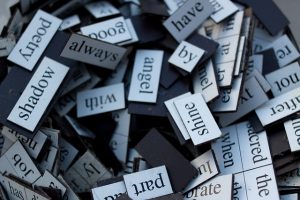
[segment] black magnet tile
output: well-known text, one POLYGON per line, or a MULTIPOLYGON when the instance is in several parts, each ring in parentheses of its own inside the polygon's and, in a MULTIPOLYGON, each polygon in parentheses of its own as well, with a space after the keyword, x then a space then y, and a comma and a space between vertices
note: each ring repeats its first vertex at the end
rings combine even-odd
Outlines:
POLYGON ((180 73, 176 70, 174 66, 171 65, 168 61, 171 55, 171 54, 165 51, 164 54, 161 73, 160 79, 160 83, 163 87, 167 89, 168 88, 180 77, 180 73))
POLYGON ((261 22, 263 24, 270 34, 274 35, 278 34, 281 30, 283 30, 288 26, 289 22, 287 18, 273 1, 274 0, 264 0, 260 1, 256 0, 236 0, 237 2, 248 5, 248 6, 252 7, 253 11, 255 15, 261 22))
POLYGON ((115 199, 116 200, 133 200, 125 193, 115 199))
POLYGON ((280 176, 292 171, 298 169, 299 163, 297 162, 293 162, 280 168, 275 170, 277 176, 280 176))
POLYGON ((268 139, 270 148, 270 150, 272 157, 274 157, 282 155, 286 153, 290 152, 290 148, 286 133, 284 128, 282 124, 277 124, 275 125, 271 129, 267 129, 266 131, 268 135, 268 139))
POLYGON ((7 62, 5 58, 0 58, 0 83, 4 80, 7 75, 8 71, 7 62))
POLYGON ((273 49, 269 49, 262 52, 261 53, 263 56, 263 64, 262 75, 265 75, 274 71, 278 69, 279 69, 279 65, 274 51, 273 49))
POLYGON ((206 51, 205 52, 205 53, 197 65, 202 64, 208 59, 213 56, 217 49, 219 45, 218 43, 213 40, 207 38, 203 36, 198 34, 199 33, 195 33, 188 37, 186 41, 206 51))
MULTIPOLYGON (((152 198, 152 200, 182 200, 184 199, 182 195, 183 194, 177 193, 173 194, 171 194, 155 198, 152 198)), ((127 194, 123 194, 117 198, 115 199, 118 200, 132 200, 127 194)))
POLYGON ((131 17, 132 22, 139 39, 139 42, 140 44, 152 42, 163 38, 165 36, 166 32, 163 27, 160 21, 151 17, 150 17, 144 15, 140 15, 131 17))
POLYGON ((185 144, 186 142, 186 141, 182 135, 182 134, 179 129, 176 123, 170 114, 167 114, 167 116, 174 131, 176 136, 177 136, 177 138, 181 145, 185 144))
POLYGON ((176 81, 172 86, 167 89, 161 86, 159 86, 158 93, 158 95, 156 103, 148 103, 130 102, 128 106, 128 112, 131 114, 146 115, 151 116, 166 117, 167 115, 167 110, 164 104, 164 101, 175 97, 181 94, 183 94, 189 91, 189 82, 183 79, 179 79, 181 80, 176 81))
POLYGON ((168 17, 169 15, 166 4, 158 0, 142 0, 141 3, 141 8, 143 13, 146 14, 150 14, 159 16, 164 17, 168 17))
POLYGON ((197 175, 197 171, 184 156, 180 153, 155 129, 151 129, 145 137, 137 144, 136 149, 149 164, 153 167, 164 165, 166 166, 171 183, 175 192, 182 191, 193 178, 197 175))
POLYGON ((259 132, 264 131, 264 128, 259 119, 255 113, 251 113, 248 118, 248 119, 252 126, 255 132, 259 132))

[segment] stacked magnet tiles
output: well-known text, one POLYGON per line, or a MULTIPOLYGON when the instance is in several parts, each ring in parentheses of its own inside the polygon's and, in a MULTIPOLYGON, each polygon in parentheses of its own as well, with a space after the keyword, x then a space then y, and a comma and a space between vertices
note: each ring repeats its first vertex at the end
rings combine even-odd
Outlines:
POLYGON ((300 23, 297 17, 300 5, 297 1, 269 0, 259 1, 247 0, 126 0, 40 1, 39 0, 0 1, 0 199, 47 200, 145 200, 149 199, 164 200, 298 200, 300 196, 300 160, 298 155, 300 150, 300 90, 299 39, 297 31, 300 23))

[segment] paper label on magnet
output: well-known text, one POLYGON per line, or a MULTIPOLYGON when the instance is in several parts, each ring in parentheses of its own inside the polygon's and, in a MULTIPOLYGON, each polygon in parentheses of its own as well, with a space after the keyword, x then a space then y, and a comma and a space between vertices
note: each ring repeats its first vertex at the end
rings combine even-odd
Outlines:
POLYGON ((59 28, 59 30, 64 30, 72 27, 81 23, 80 19, 78 15, 73 15, 64 19, 63 20, 59 28))
POLYGON ((242 162, 238 137, 236 127, 237 126, 233 125, 225 128, 221 129, 223 136, 220 138, 211 143, 212 148, 215 154, 216 158, 220 171, 221 174, 229 174, 242 172, 243 170, 242 162))
POLYGON ((47 137, 45 134, 40 131, 37 132, 33 138, 28 138, 17 132, 16 131, 5 126, 4 125, 1 132, 5 137, 13 142, 14 142, 18 140, 24 145, 24 147, 28 152, 28 153, 32 158, 36 159, 40 153, 45 143, 46 143, 47 137))
POLYGON ((252 75, 251 74, 254 70, 255 69, 259 70, 257 71, 261 73, 262 73, 263 63, 263 55, 252 55, 251 57, 250 55, 248 62, 248 66, 246 70, 246 76, 252 75))
POLYGON ((86 4, 85 7, 96 19, 101 18, 113 15, 118 14, 121 12, 117 9, 111 4, 107 1, 96 1, 98 2, 94 2, 86 4))
POLYGON ((107 185, 105 185, 100 187, 94 188, 92 189, 93 199, 96 200, 104 200, 113 199, 119 197, 121 194, 126 193, 126 189, 125 185, 123 181, 121 181, 119 182, 114 183, 107 185))
MULTIPOLYGON (((225 38, 220 39, 218 40, 219 46, 215 55, 215 63, 218 64, 230 62, 235 61, 236 57, 236 54, 238 50, 239 38, 238 34, 237 36, 233 36, 225 38)), ((234 62, 233 65, 234 67, 234 62)))
POLYGON ((210 150, 199 156, 190 162, 196 168, 198 172, 198 176, 192 180, 184 190, 184 193, 192 189, 210 179, 215 176, 219 173, 219 170, 213 153, 212 150, 210 150))
POLYGON ((125 108, 125 103, 124 84, 122 83, 118 83, 120 84, 116 84, 102 87, 84 91, 78 93, 77 96, 77 115, 78 117, 82 117, 97 114, 108 112, 125 108))
POLYGON ((49 171, 45 171, 45 173, 32 185, 39 186, 54 188, 59 189, 61 192, 62 196, 64 195, 66 191, 66 187, 55 178, 49 171))
POLYGON ((221 87, 229 88, 232 84, 234 68, 234 61, 230 61, 230 62, 218 64, 216 64, 216 69, 218 85, 221 89, 221 87))
POLYGON ((254 130, 250 122, 243 122, 236 125, 237 129, 240 147, 241 156, 244 170, 245 171, 256 168, 266 165, 272 164, 272 160, 269 147, 268 142, 267 136, 265 131, 257 133, 254 130))
POLYGON ((94 139, 96 137, 95 133, 91 131, 85 127, 80 124, 76 119, 67 115, 65 115, 65 117, 68 122, 76 132, 79 135, 85 137, 94 139))
POLYGON ((256 109, 255 111, 259 119, 263 126, 269 125, 270 124, 281 119, 297 112, 300 110, 300 88, 296 88, 279 96, 272 99, 268 101, 256 109))
MULTIPOLYGON (((9 165, 11 169, 9 169, 14 171, 14 175, 30 183, 32 183, 38 179, 41 175, 39 171, 22 145, 19 141, 16 141, 4 154, 1 158, 1 164, 2 163, 9 163, 9 165), (2 158, 6 158, 6 162, 2 162, 2 158)), ((2 170, 2 165, 0 168, 0 172, 3 173, 6 172, 2 170)))
POLYGON ((248 200, 246 189, 245 181, 244 177, 244 173, 237 173, 239 174, 234 174, 233 192, 233 200, 248 200))
POLYGON ((129 32, 131 36, 131 39, 129 40, 127 40, 123 42, 118 43, 119 46, 122 46, 131 44, 139 41, 139 39, 135 29, 131 20, 132 19, 127 18, 129 19, 125 19, 126 24, 129 32))
POLYGON ((165 27, 175 39, 179 42, 180 42, 185 39, 193 32, 213 13, 214 9, 213 7, 208 1, 204 0, 190 0, 186 2, 171 15, 163 24, 165 27))
POLYGON ((7 119, 12 122, 30 131, 34 131, 37 125, 55 94, 58 89, 63 81, 68 72, 69 69, 70 68, 47 57, 45 57, 40 64, 29 82, 9 115, 7 119))
POLYGON ((258 82, 262 88, 266 93, 271 90, 271 86, 267 80, 266 81, 265 76, 262 75, 257 69, 253 69, 253 70, 250 75, 248 75, 246 76, 246 80, 251 79, 249 78, 255 77, 255 78, 258 82))
POLYGON ((238 7, 232 2, 229 0, 209 0, 209 1, 212 5, 214 7, 214 11, 212 15, 210 17, 217 23, 219 23, 220 22, 234 13, 238 11, 238 7))
POLYGON ((71 167, 65 172, 64 177, 66 181, 74 191, 75 192, 83 192, 90 191, 91 186, 92 187, 80 174, 71 167))
POLYGON ((290 194, 280 195, 280 200, 298 200, 298 193, 294 193, 296 194, 290 194))
POLYGON ((245 45, 246 41, 246 37, 245 36, 241 36, 240 38, 239 47, 238 45, 238 50, 237 54, 236 59, 234 70, 234 76, 237 76, 245 70, 243 69, 245 65, 245 59, 246 55, 245 54, 246 49, 245 51, 246 43, 245 45))
POLYGON ((219 91, 215 70, 213 64, 211 60, 210 60, 204 65, 206 66, 198 66, 195 71, 193 75, 193 88, 195 93, 201 93, 206 102, 209 102, 219 96, 219 91))
POLYGON ((241 33, 242 25, 243 23, 244 11, 240 11, 238 12, 227 19, 223 22, 218 24, 217 25, 213 24, 212 38, 216 40, 227 38, 229 38, 233 36, 239 36, 241 33))
POLYGON ((173 193, 173 191, 171 185, 166 168, 165 166, 161 166, 138 172, 126 175, 123 176, 127 191, 128 195, 130 198, 138 200, 149 199, 173 193))
POLYGON ((52 171, 54 166, 55 166, 56 160, 58 156, 58 148, 57 148, 53 146, 49 146, 46 150, 47 152, 42 159, 43 160, 39 163, 37 165, 41 171, 47 171, 45 170, 52 171))
POLYGON ((57 129, 49 128, 45 127, 41 127, 40 131, 46 135, 48 140, 50 141, 51 146, 55 146, 53 147, 59 148, 59 144, 61 139, 60 137, 61 131, 57 129))
POLYGON ((80 29, 83 35, 85 35, 91 38, 104 41, 112 44, 116 44, 122 42, 132 39, 130 32, 128 29, 127 24, 125 21, 124 17, 118 17, 112 19, 101 22, 83 27, 80 29))
POLYGON ((161 71, 164 52, 157 50, 138 50, 136 53, 133 70, 130 86, 128 98, 129 101, 143 102, 152 103, 156 103, 159 83, 161 71))
POLYGON ((232 194, 233 176, 231 173, 230 175, 226 175, 218 176, 209 181, 208 182, 198 186, 198 187, 185 194, 184 199, 185 200, 212 200, 232 200, 232 194))
POLYGON ((299 130, 300 119, 298 118, 290 120, 284 122, 285 133, 286 132, 289 144, 292 152, 300 151, 300 137, 299 133, 298 133, 300 129, 299 130))
POLYGON ((3 176, 4 182, 5 183, 2 183, 8 193, 9 198, 12 199, 31 200, 51 200, 51 198, 44 193, 36 192, 38 191, 34 190, 33 189, 31 186, 25 185, 19 182, 12 178, 5 176, 4 178, 3 176))
POLYGON ((107 179, 112 177, 112 174, 105 168, 103 164, 99 162, 91 152, 87 151, 70 167, 82 176, 81 177, 91 185, 95 184, 98 180, 102 180, 107 179))
POLYGON ((98 40, 92 39, 88 37, 82 35, 76 34, 72 34, 61 54, 61 56, 86 63, 94 65, 108 69, 114 70, 125 54, 127 50, 124 48, 111 44, 98 40))
POLYGON ((221 136, 221 132, 217 124, 201 94, 197 94, 191 95, 182 99, 174 101, 175 106, 195 146, 212 140, 217 138, 221 136))
POLYGON ((0 38, 0 57, 3 57, 8 56, 15 46, 16 41, 14 40, 16 39, 12 38, 6 37, 8 38, 0 38))
POLYGON ((300 57, 300 55, 298 51, 291 41, 288 37, 287 35, 283 35, 272 43, 269 47, 273 48, 276 55, 277 60, 280 67, 282 67, 294 61, 298 58, 300 57))
POLYGON ((182 41, 171 56, 168 61, 170 63, 190 73, 196 66, 199 61, 204 54, 205 52, 204 50, 196 46, 185 41, 182 41))
POLYGON ((75 158, 79 152, 75 147, 65 140, 63 139, 61 139, 60 142, 60 170, 65 171, 70 166, 72 162, 75 158))
POLYGON ((274 172, 273 165, 268 165, 266 166, 257 168, 253 170, 251 170, 244 172, 245 180, 247 188, 247 191, 248 199, 265 200, 280 200, 279 195, 276 179, 274 172))
POLYGON ((41 10, 38 11, 33 18, 25 31, 22 35, 18 42, 8 57, 8 61, 9 60, 31 71, 32 70, 54 35, 63 21, 41 10))
POLYGON ((265 76, 267 80, 271 85, 271 90, 274 96, 278 96, 286 92, 296 88, 300 86, 300 78, 299 80, 300 74, 300 67, 298 63, 298 61, 287 66, 281 68, 266 75, 265 76))
POLYGON ((232 80, 232 88, 230 89, 226 89, 224 88, 220 90, 220 96, 214 101, 210 104, 211 111, 214 112, 226 112, 235 111, 237 110, 238 102, 240 95, 243 77, 241 73, 240 76, 232 80))
POLYGON ((57 178, 63 185, 67 188, 65 194, 63 198, 67 199, 68 200, 80 200, 80 199, 77 195, 67 183, 63 178, 62 175, 58 175, 57 178))
POLYGON ((164 1, 168 8, 168 13, 171 14, 172 14, 188 0, 164 0, 164 1))
POLYGON ((131 116, 128 112, 128 109, 123 109, 125 110, 116 111, 112 113, 112 117, 117 123, 117 125, 111 138, 110 142, 110 146, 112 150, 118 159, 118 160, 124 162, 122 163, 126 163, 127 151, 128 147, 128 143, 130 128, 130 124, 131 116))
POLYGON ((243 116, 257 108, 259 106, 268 101, 268 97, 260 86, 256 79, 254 77, 250 79, 246 81, 245 81, 239 101, 238 107, 237 111, 233 113, 229 113, 219 114, 220 123, 222 126, 226 126, 239 119, 243 116))

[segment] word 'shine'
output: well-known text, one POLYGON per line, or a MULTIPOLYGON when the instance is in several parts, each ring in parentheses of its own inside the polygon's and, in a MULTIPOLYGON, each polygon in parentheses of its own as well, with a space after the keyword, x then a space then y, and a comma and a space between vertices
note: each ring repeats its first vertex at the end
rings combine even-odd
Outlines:
POLYGON ((57 62, 47 57, 45 57, 42 61, 26 87, 24 91, 11 112, 8 117, 8 120, 17 124, 28 130, 33 131, 43 115, 48 105, 51 101, 56 92, 64 79, 69 69, 68 67, 57 62))
POLYGON ((202 94, 198 93, 198 94, 191 95, 181 99, 174 101, 177 110, 195 146, 212 140, 217 138, 221 136, 221 132, 206 103, 203 98, 202 94))

